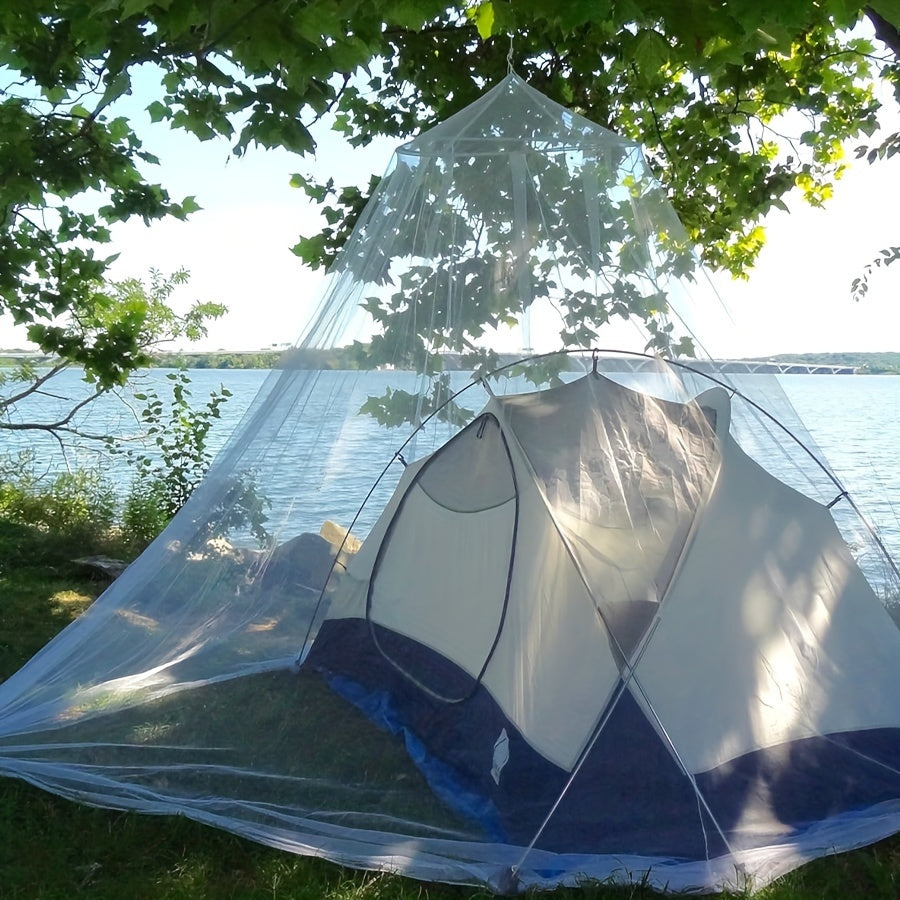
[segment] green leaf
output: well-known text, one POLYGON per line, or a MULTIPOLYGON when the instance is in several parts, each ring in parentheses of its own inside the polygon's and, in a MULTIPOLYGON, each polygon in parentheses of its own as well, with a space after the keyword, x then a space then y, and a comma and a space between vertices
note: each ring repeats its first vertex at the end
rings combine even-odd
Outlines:
POLYGON ((126 71, 119 71, 112 79, 107 81, 105 90, 98 105, 102 108, 111 103, 126 93, 130 93, 131 85, 131 79, 126 71))
POLYGON ((48 86, 43 88, 42 89, 42 93, 49 102, 54 105, 58 104, 66 98, 68 94, 68 90, 64 87, 60 86, 48 86))
POLYGON ((187 196, 181 202, 180 207, 182 216, 186 218, 187 216, 200 210, 201 206, 196 201, 195 197, 191 196, 187 196))
POLYGON ((656 31, 652 29, 642 29, 636 36, 631 48, 631 53, 635 63, 642 74, 647 75, 654 74, 668 65, 671 49, 663 37, 656 31))
POLYGON ((485 0, 473 9, 467 10, 467 14, 473 22, 482 40, 487 40, 492 36, 494 23, 495 19, 494 8, 492 0, 485 0))
POLYGON ((385 22, 415 31, 431 18, 440 14, 446 10, 445 4, 437 3, 432 0, 385 0, 378 6, 385 22))
POLYGON ((900 31, 900 0, 874 0, 866 4, 900 31))
POLYGON ((124 20, 131 17, 145 12, 147 5, 146 0, 122 0, 121 15, 124 20))
POLYGON ((157 100, 150 103, 146 108, 152 122, 159 122, 171 118, 172 112, 170 108, 165 104, 157 100))

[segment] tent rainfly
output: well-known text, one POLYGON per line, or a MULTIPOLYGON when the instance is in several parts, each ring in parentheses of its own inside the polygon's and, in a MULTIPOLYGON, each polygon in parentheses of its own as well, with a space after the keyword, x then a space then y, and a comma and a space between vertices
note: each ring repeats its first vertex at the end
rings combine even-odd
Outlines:
POLYGON ((500 894, 608 878, 678 891, 758 887, 812 858, 870 843, 900 830, 900 643, 897 569, 770 376, 723 374, 702 353, 696 323, 713 314, 690 245, 637 147, 555 104, 511 74, 471 106, 402 147, 329 275, 305 336, 265 384, 204 482, 166 530, 93 605, 0 687, 0 771, 84 803, 156 813, 178 813, 282 849, 430 880, 484 885, 500 894), (637 337, 652 353, 590 350, 637 337))

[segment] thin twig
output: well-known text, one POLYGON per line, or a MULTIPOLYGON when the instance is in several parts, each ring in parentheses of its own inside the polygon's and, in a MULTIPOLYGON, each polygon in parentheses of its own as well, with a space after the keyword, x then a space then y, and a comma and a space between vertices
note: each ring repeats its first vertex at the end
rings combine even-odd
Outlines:
POLYGON ((59 362, 46 373, 38 378, 24 390, 18 394, 10 397, 3 398, 2 403, 3 408, 8 407, 30 396, 41 388, 40 387, 57 374, 69 366, 69 362, 59 362))
POLYGON ((95 392, 77 403, 63 418, 51 423, 28 422, 22 423, 14 423, 10 422, 0 423, 0 430, 17 431, 34 430, 47 432, 55 435, 59 430, 85 437, 91 436, 81 432, 77 429, 70 428, 69 424, 79 411, 97 399, 106 391, 102 388, 98 387, 95 392))

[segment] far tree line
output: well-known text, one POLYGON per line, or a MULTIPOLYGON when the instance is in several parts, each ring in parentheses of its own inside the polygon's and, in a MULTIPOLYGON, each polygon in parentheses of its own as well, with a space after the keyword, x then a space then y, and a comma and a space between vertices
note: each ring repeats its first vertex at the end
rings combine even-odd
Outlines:
MULTIPOLYGON (((261 350, 254 352, 213 351, 209 352, 170 352, 153 354, 145 364, 147 368, 179 368, 205 370, 294 368, 329 370, 352 370, 364 368, 364 358, 354 347, 325 349, 307 348, 293 348, 285 350, 261 350)), ((820 353, 781 354, 765 358, 774 362, 789 362, 817 365, 843 366, 856 368, 860 374, 900 374, 900 352, 824 352, 820 353)), ((0 367, 11 367, 20 361, 0 354, 0 367)))

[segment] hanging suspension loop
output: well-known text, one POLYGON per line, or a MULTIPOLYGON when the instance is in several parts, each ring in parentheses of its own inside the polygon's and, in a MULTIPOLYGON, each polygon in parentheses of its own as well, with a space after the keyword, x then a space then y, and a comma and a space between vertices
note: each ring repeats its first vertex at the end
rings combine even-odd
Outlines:
POLYGON ((509 36, 509 49, 507 55, 507 74, 514 74, 513 61, 514 39, 512 32, 509 36))

